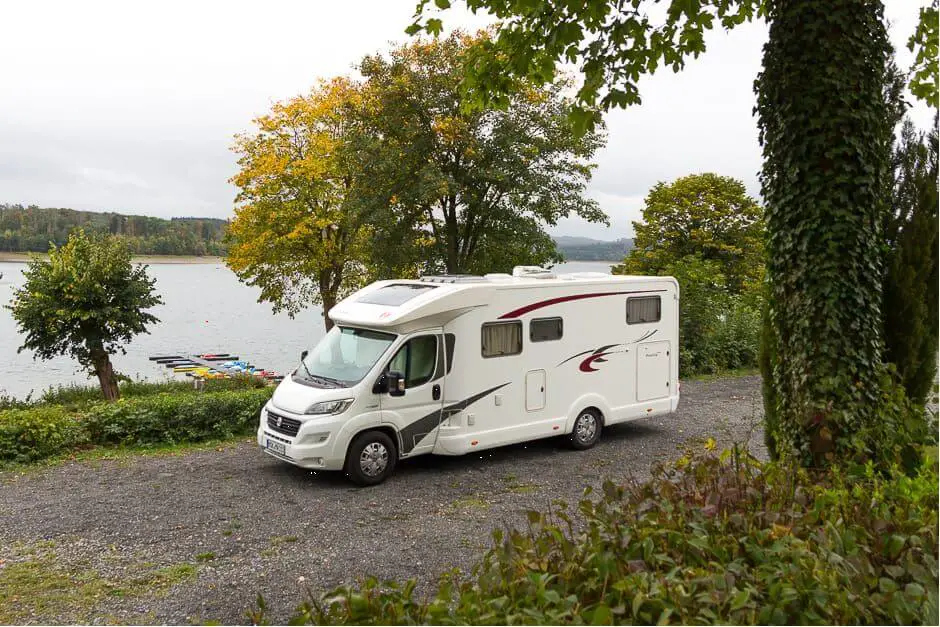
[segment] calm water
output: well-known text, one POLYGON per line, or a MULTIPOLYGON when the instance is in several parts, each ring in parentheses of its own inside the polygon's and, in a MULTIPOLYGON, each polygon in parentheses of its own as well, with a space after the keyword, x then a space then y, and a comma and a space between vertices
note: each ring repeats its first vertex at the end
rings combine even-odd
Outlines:
MULTIPOLYGON (((256 302, 260 290, 242 284, 224 265, 204 264, 151 264, 149 270, 165 303, 152 311, 161 321, 150 328, 150 334, 138 336, 127 346, 127 354, 113 357, 117 371, 132 377, 159 380, 173 378, 172 373, 148 360, 150 355, 217 352, 234 353, 258 366, 284 373, 295 366, 301 351, 312 346, 324 333, 320 308, 311 307, 292 319, 284 314, 275 315, 268 304, 256 302)), ((23 398, 32 391, 36 394, 51 386, 72 383, 96 383, 81 372, 76 362, 64 357, 48 361, 36 361, 30 351, 17 353, 21 340, 9 310, 0 309, 0 393, 23 398)), ((25 263, 0 263, 0 305, 9 304, 15 287, 22 285, 25 263)), ((590 271, 608 271, 611 264, 599 262, 573 262, 556 266, 559 272, 590 271)))

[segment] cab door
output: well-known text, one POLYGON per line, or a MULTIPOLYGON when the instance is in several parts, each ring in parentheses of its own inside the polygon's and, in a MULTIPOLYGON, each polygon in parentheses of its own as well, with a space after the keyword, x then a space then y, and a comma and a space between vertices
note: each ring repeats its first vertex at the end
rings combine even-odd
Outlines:
POLYGON ((396 371, 402 374, 405 382, 404 396, 394 396, 384 393, 380 398, 382 421, 391 424, 399 434, 400 455, 411 456, 430 452, 434 445, 442 416, 444 372, 442 338, 442 329, 433 329, 415 333, 403 344, 388 362, 385 371, 396 371))

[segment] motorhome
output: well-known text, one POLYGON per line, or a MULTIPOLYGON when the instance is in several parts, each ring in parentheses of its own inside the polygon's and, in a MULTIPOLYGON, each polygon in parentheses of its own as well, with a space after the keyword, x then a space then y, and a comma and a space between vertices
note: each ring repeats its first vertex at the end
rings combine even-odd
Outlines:
POLYGON ((386 280, 371 284, 338 303, 328 314, 334 325, 310 353, 304 351, 298 369, 282 381, 262 412, 256 440, 265 453, 304 468, 343 471, 360 486, 380 483, 392 473, 398 460, 425 454, 461 455, 534 439, 562 436, 576 449, 588 449, 597 442, 604 427, 636 419, 675 412, 679 400, 678 357, 679 290, 675 278, 584 273, 558 274, 540 268, 519 266, 510 274, 427 276, 417 280, 386 280))

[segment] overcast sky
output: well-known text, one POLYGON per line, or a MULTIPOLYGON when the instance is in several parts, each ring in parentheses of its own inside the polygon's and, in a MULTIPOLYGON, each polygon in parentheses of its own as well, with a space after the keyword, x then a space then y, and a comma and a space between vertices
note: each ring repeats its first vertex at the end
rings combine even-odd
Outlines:
MULTIPOLYGON (((234 134, 249 129, 252 118, 267 111, 271 103, 306 91, 317 78, 347 73, 361 57, 407 39, 403 32, 413 12, 415 0, 259 0, 255 2, 128 2, 60 1, 0 2, 0 202, 167 216, 189 215, 231 217, 234 189, 227 182, 234 172, 235 160, 229 149, 234 134)), ((643 105, 607 114, 608 146, 597 154, 598 167, 589 191, 611 218, 611 228, 565 219, 552 233, 611 239, 632 235, 631 220, 638 219, 643 197, 653 184, 694 172, 711 171, 743 180, 751 194, 758 195, 757 172, 760 166, 752 84, 758 70, 767 27, 751 23, 728 33, 711 33, 708 52, 677 75, 668 70, 641 82, 643 105)), ((911 61, 904 44, 914 28, 921 0, 887 0, 887 10, 902 69, 911 61)), ((447 26, 479 27, 487 19, 451 10, 445 17, 447 26)), ((930 111, 920 105, 913 111, 918 124, 925 128, 933 122, 930 111)))

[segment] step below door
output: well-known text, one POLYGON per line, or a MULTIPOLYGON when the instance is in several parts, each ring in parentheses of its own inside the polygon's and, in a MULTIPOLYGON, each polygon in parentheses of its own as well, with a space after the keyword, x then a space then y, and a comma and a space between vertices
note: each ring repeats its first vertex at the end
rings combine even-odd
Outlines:
POLYGON ((643 343, 638 346, 637 359, 637 401, 651 400, 668 397, 670 393, 669 385, 671 352, 669 341, 643 343))
POLYGON ((543 409, 545 406, 546 390, 546 370, 533 370, 526 373, 526 411, 535 411, 543 409))

